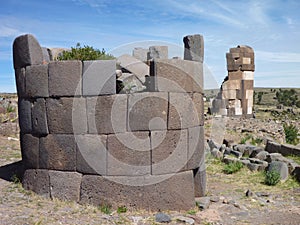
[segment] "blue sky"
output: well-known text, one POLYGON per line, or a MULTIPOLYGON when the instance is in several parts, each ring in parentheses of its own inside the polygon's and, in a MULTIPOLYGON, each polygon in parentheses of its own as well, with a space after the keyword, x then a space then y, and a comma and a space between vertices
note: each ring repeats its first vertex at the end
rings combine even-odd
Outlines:
POLYGON ((170 45, 170 56, 181 54, 183 44, 182 39, 185 35, 198 33, 204 35, 205 47, 205 75, 207 79, 206 88, 218 87, 227 74, 225 53, 231 48, 241 44, 253 47, 256 57, 255 86, 260 87, 300 87, 300 0, 241 0, 237 1, 227 0, 138 0, 57 0, 48 1, 34 0, 11 0, 1 4, 0 13, 0 92, 15 92, 15 85, 12 58, 12 44, 14 39, 21 34, 30 33, 36 37, 42 46, 49 47, 68 47, 75 46, 77 42, 95 47, 100 49, 104 48, 108 51, 116 55, 122 52, 130 52, 133 47, 152 45, 157 42, 170 45))

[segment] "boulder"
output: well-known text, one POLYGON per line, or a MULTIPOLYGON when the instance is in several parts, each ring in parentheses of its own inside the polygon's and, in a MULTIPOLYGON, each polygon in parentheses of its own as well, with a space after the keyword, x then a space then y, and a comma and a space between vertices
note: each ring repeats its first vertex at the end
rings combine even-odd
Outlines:
POLYGON ((286 180, 288 177, 289 173, 287 164, 283 162, 279 161, 275 161, 270 163, 268 169, 267 167, 267 171, 276 171, 280 173, 281 179, 282 180, 286 180))
POLYGON ((211 153, 215 158, 222 159, 223 157, 223 153, 221 152, 216 148, 214 148, 211 152, 211 153))
POLYGON ((210 202, 210 197, 198 197, 200 198, 196 198, 196 205, 200 208, 198 209, 203 210, 208 209, 211 201, 210 202))
POLYGON ((250 158, 254 158, 257 154, 265 150, 261 147, 255 147, 254 149, 253 147, 251 154, 249 154, 250 158))
POLYGON ((160 213, 162 212, 158 213, 155 215, 155 221, 159 223, 167 223, 171 222, 171 220, 170 216, 164 213, 160 213))
POLYGON ((268 155, 269 155, 269 152, 265 151, 262 151, 260 152, 254 157, 260 160, 266 160, 268 155))

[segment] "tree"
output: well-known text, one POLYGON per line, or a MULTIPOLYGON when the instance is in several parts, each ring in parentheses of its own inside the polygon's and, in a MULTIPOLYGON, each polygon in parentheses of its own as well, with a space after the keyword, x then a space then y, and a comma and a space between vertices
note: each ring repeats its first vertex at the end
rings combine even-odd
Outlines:
POLYGON ((278 89, 280 90, 276 92, 276 97, 279 103, 284 105, 285 106, 291 106, 296 105, 296 103, 298 99, 297 92, 296 93, 295 89, 285 90, 278 89))
POLYGON ((63 52, 58 58, 58 60, 79 60, 83 61, 90 60, 105 60, 114 59, 114 56, 110 55, 112 54, 107 54, 103 48, 101 51, 90 46, 86 45, 85 44, 82 48, 80 44, 81 43, 77 43, 76 47, 71 47, 71 50, 69 51, 63 51, 63 52))

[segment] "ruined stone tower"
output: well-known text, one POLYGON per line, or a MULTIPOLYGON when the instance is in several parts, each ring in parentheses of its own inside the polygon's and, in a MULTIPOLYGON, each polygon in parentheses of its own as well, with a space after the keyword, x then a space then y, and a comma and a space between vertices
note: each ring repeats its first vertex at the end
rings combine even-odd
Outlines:
POLYGON ((221 87, 217 97, 213 100, 212 104, 211 113, 228 116, 234 116, 253 117, 253 110, 252 112, 253 105, 253 97, 254 75, 255 66, 254 61, 254 52, 251 47, 239 45, 235 48, 230 48, 229 53, 226 53, 228 76, 224 80, 221 87))

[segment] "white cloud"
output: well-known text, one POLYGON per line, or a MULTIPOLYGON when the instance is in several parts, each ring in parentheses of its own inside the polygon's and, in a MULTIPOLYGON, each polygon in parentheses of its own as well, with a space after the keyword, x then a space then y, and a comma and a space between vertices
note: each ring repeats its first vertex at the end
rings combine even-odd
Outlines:
POLYGON ((21 32, 17 29, 3 25, 0 25, 0 37, 13 37, 20 33, 21 32))
POLYGON ((256 54, 256 58, 260 60, 261 61, 277 62, 288 63, 300 63, 300 53, 281 52, 274 52, 260 51, 256 51, 255 54, 256 54))

